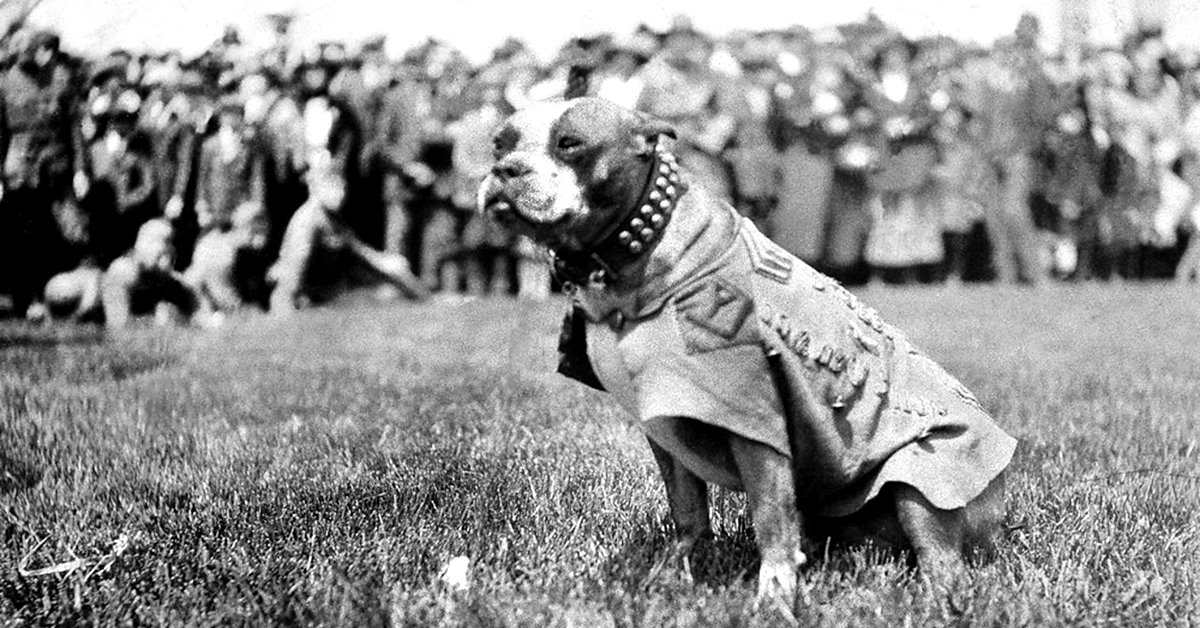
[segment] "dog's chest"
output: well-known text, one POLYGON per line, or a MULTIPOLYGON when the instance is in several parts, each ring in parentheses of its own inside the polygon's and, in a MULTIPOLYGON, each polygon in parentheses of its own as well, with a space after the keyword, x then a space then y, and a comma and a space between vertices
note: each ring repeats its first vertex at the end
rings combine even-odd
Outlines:
POLYGON ((586 329, 587 349, 588 358, 598 378, 608 392, 613 395, 621 406, 636 416, 637 410, 636 389, 625 359, 621 352, 618 333, 606 325, 589 324, 586 329))

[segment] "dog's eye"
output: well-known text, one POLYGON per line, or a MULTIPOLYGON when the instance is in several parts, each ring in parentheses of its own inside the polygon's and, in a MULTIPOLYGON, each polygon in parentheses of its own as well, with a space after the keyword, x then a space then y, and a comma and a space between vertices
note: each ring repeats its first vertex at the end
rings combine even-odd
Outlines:
POLYGON ((559 151, 568 152, 583 146, 583 142, 577 138, 570 136, 561 136, 556 144, 559 151))

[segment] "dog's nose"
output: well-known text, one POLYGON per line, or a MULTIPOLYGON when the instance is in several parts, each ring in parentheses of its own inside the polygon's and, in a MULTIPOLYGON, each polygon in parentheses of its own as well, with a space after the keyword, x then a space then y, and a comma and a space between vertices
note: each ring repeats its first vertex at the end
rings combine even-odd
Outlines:
POLYGON ((493 176, 503 179, 514 179, 531 173, 533 169, 531 164, 520 156, 510 155, 497 162, 492 169, 493 176))

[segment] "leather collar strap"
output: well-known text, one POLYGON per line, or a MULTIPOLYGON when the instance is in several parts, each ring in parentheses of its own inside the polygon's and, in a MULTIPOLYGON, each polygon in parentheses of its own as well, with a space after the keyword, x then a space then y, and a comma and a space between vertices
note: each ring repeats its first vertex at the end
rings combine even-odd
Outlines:
POLYGON ((681 182, 675 157, 656 142, 653 154, 652 166, 639 200, 627 210, 621 221, 615 222, 610 231, 600 238, 599 243, 585 251, 551 250, 551 258, 556 279, 569 291, 573 286, 587 283, 605 285, 613 283, 617 279, 615 269, 649 252, 660 239, 671 217, 679 198, 686 189, 681 182))

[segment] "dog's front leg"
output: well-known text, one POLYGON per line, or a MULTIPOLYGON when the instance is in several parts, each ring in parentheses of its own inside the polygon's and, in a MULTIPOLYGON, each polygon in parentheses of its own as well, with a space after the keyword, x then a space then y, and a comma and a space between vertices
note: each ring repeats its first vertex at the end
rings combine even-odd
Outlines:
POLYGON ((794 477, 789 458, 768 446, 731 434, 730 447, 747 496, 761 557, 761 564, 758 579, 758 594, 760 598, 768 597, 781 598, 790 603, 796 596, 799 569, 808 561, 802 549, 803 537, 801 516, 797 506, 794 477))
POLYGON ((685 571, 690 572, 689 555, 696 544, 712 535, 708 499, 708 491, 706 482, 686 468, 680 461, 648 437, 650 446, 660 470, 665 486, 670 510, 676 530, 676 541, 668 558, 671 561, 682 560, 685 571))

